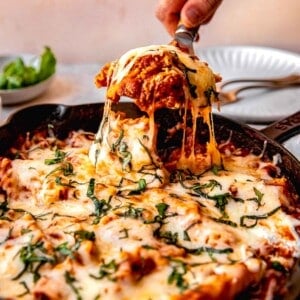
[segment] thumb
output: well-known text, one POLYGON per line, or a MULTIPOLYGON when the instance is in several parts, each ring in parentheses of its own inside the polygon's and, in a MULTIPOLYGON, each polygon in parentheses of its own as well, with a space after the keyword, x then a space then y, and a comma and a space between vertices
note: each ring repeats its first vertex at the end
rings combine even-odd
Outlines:
POLYGON ((191 0, 187 1, 183 8, 181 12, 181 20, 184 25, 189 28, 192 28, 208 22, 211 18, 222 1, 223 0, 191 0))

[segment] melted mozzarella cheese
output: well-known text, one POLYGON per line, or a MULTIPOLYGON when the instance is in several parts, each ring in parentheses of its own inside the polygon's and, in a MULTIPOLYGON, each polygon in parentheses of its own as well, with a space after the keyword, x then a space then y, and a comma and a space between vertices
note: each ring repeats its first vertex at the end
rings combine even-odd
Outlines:
POLYGON ((134 189, 138 180, 145 180, 147 184, 152 187, 163 185, 166 180, 167 173, 152 146, 153 142, 149 134, 149 119, 144 117, 137 119, 132 119, 128 122, 119 119, 121 117, 111 112, 106 122, 102 124, 96 136, 95 142, 92 145, 89 154, 90 159, 96 167, 96 172, 102 176, 102 183, 110 185, 120 185, 124 188, 132 186, 134 189))
MULTIPOLYGON (((172 174, 166 170, 156 151, 156 130, 153 115, 131 120, 111 111, 110 102, 106 103, 102 122, 93 142, 82 132, 75 132, 65 140, 55 143, 56 147, 36 148, 34 144, 27 152, 24 159, 14 159, 6 170, 11 184, 2 183, 0 205, 0 298, 49 299, 155 300, 210 299, 233 299, 241 292, 267 281, 268 272, 273 264, 284 270, 281 279, 296 271, 300 255, 300 239, 296 229, 300 222, 282 208, 294 200, 284 193, 286 178, 272 178, 267 168, 279 169, 274 162, 263 162, 261 158, 251 154, 241 157, 228 152, 221 155, 216 149, 210 117, 210 107, 205 107, 201 113, 197 106, 204 98, 200 97, 197 105, 192 105, 194 122, 200 113, 210 127, 210 140, 207 149, 209 155, 185 157, 184 148, 178 160, 177 169, 172 174), (200 166, 216 163, 223 162, 224 168, 218 172, 204 171, 200 166)), ((189 68, 195 68, 195 60, 170 46, 162 47, 152 46, 143 49, 133 50, 119 60, 111 81, 117 85, 131 69, 137 57, 161 51, 177 51, 181 61, 189 68)), ((204 68, 203 77, 191 76, 191 81, 201 93, 212 84, 212 72, 207 72, 206 64, 197 62, 199 68, 204 68)))
MULTIPOLYGON (((148 136, 152 144, 152 151, 156 141, 157 133, 155 126, 154 118, 155 102, 161 99, 156 99, 153 92, 164 78, 174 73, 182 77, 186 83, 181 88, 184 95, 184 103, 178 104, 174 104, 174 108, 180 108, 185 110, 183 119, 184 124, 181 154, 175 166, 180 169, 188 169, 194 172, 201 172, 213 165, 221 166, 221 159, 214 136, 211 112, 211 103, 216 100, 215 82, 216 76, 205 62, 200 61, 194 56, 189 55, 173 45, 152 45, 131 50, 126 53, 118 60, 112 63, 109 68, 106 80, 108 84, 107 89, 106 96, 108 100, 105 106, 105 117, 100 127, 101 131, 110 117, 110 108, 109 99, 115 99, 116 95, 122 96, 124 87, 120 88, 127 77, 132 79, 129 85, 126 89, 131 90, 130 85, 134 86, 137 75, 135 69, 135 64, 140 60, 147 56, 153 56, 155 59, 163 61, 164 54, 170 54, 177 57, 181 66, 174 65, 168 66, 165 71, 160 70, 158 74, 151 73, 145 78, 140 79, 149 81, 150 90, 145 89, 140 97, 146 97, 146 105, 142 104, 143 109, 149 114, 149 132, 148 136), (209 140, 206 146, 207 150, 207 155, 196 156, 194 152, 196 137, 196 125, 198 117, 202 117, 204 122, 208 125, 209 131, 209 140), (191 109, 192 119, 192 140, 191 144, 187 145, 188 136, 186 131, 187 115, 187 109, 191 109)), ((169 80, 169 85, 172 85, 172 80, 169 80)), ((140 99, 134 99, 139 103, 140 99)), ((138 155, 143 154, 140 150, 138 155)), ((95 156, 95 151, 91 154, 95 156)), ((164 106, 165 104, 159 104, 164 106)))
MULTIPOLYGON (((51 202, 35 200, 38 192, 34 189, 19 194, 20 198, 14 197, 8 205, 15 211, 10 211, 8 216, 13 219, 13 228, 8 221, 2 220, 0 251, 1 260, 0 297, 14 297, 26 291, 22 282, 29 288, 28 299, 32 299, 32 294, 73 299, 80 295, 84 300, 99 297, 103 299, 171 299, 191 293, 208 293, 218 281, 221 286, 233 278, 239 282, 239 286, 245 288, 253 282, 259 282, 265 274, 268 263, 275 261, 291 271, 299 255, 299 237, 295 229, 298 222, 279 208, 285 200, 282 185, 271 184, 271 179, 260 168, 252 169, 248 174, 243 170, 236 170, 241 158, 232 155, 230 162, 226 157, 226 170, 221 170, 216 174, 210 171, 177 183, 165 181, 163 186, 152 187, 147 181, 145 189, 138 190, 108 184, 103 178, 111 173, 112 165, 119 169, 120 162, 113 159, 102 169, 97 169, 89 160, 89 151, 76 151, 67 146, 61 150, 69 154, 64 158, 74 166, 70 175, 62 174, 65 161, 52 165, 43 165, 45 159, 53 156, 53 152, 41 152, 32 172, 43 172, 39 180, 44 194, 60 190, 64 197, 54 196, 51 202), (20 255, 22 248, 33 249, 37 241, 43 241, 43 247, 33 251, 35 255, 48 257, 53 263, 47 263, 37 270, 34 262, 18 280, 12 279, 22 271, 24 263, 20 255), (73 183, 67 189, 66 198, 58 177, 66 183, 73 183), (32 275, 38 271, 40 279, 34 283, 32 275), (90 239, 79 233, 95 233, 90 239), (12 290, 3 291, 3 283, 12 290), (91 178, 95 178, 95 185, 91 186, 91 178), (181 281, 176 281, 178 275, 181 281)), ((11 166, 18 175, 19 184, 30 186, 27 180, 31 180, 32 175, 16 171, 30 169, 31 160, 17 160, 11 166)), ((132 140, 133 135, 129 126, 123 138, 130 136, 132 148, 140 146, 138 139, 132 140)), ((257 158, 251 155, 246 157, 247 165, 255 165, 257 158)), ((146 127, 138 123, 141 129, 134 129, 141 136, 146 127)), ((138 159, 149 162, 148 158, 141 155, 138 159)))

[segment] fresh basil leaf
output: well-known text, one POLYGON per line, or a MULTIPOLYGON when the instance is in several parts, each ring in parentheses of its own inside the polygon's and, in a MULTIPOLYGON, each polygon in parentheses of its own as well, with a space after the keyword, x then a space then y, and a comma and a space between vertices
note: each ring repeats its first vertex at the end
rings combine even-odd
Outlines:
POLYGON ((37 67, 30 65, 26 65, 22 58, 18 57, 13 60, 9 62, 4 66, 0 75, 0 89, 15 89, 24 87, 32 85, 44 80, 48 78, 55 73, 56 65, 56 59, 53 53, 49 47, 45 47, 43 52, 39 58, 39 66, 37 67))
POLYGON ((55 73, 56 65, 56 59, 53 53, 49 47, 45 47, 44 51, 41 55, 40 65, 39 68, 38 73, 38 77, 39 81, 45 80, 53 74, 55 73))

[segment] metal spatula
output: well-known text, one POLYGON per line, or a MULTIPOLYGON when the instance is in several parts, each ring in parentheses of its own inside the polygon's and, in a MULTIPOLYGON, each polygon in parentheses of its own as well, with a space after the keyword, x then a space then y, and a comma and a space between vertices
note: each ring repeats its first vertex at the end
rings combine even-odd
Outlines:
POLYGON ((179 23, 175 33, 174 39, 171 43, 171 44, 176 46, 182 50, 192 55, 196 54, 194 53, 193 42, 198 40, 199 38, 198 32, 199 28, 199 26, 194 28, 188 28, 184 26, 180 21, 179 23))

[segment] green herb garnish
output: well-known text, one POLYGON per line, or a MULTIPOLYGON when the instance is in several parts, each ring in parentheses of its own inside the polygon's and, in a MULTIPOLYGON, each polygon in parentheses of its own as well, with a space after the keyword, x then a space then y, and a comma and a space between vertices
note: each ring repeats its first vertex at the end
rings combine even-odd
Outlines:
POLYGON ((54 154, 54 158, 50 159, 45 159, 45 161, 44 161, 46 165, 50 165, 60 163, 63 161, 66 156, 66 153, 58 149, 56 149, 54 154))
POLYGON ((257 197, 250 198, 246 200, 249 201, 253 201, 257 203, 257 209, 260 209, 258 208, 264 205, 264 203, 262 203, 262 199, 264 195, 264 194, 260 192, 257 188, 253 187, 254 192, 256 196, 257 197))
POLYGON ((120 239, 127 239, 129 236, 129 229, 125 228, 124 228, 118 232, 124 234, 118 238, 120 239))
POLYGON ((222 218, 210 218, 213 220, 219 223, 225 224, 233 227, 237 227, 238 226, 237 223, 234 222, 230 220, 222 218))
POLYGON ((281 207, 280 205, 279 207, 278 207, 267 213, 260 215, 243 215, 240 219, 240 226, 248 228, 251 228, 256 226, 258 222, 258 220, 266 219, 276 213, 281 207), (252 220, 255 222, 248 224, 246 224, 245 221, 247 220, 252 220))
POLYGON ((33 274, 34 280, 35 283, 40 277, 39 270, 42 265, 46 263, 54 263, 55 261, 55 257, 49 255, 44 247, 44 242, 40 241, 38 241, 38 242, 34 244, 30 243, 20 249, 19 254, 19 256, 24 265, 23 269, 22 270, 18 275, 13 278, 13 280, 17 280, 18 279, 27 271, 33 274))
POLYGON ((109 212, 112 207, 110 203, 111 198, 107 201, 103 199, 99 200, 94 194, 95 184, 95 179, 93 178, 91 178, 89 182, 88 188, 87 191, 87 196, 93 201, 95 209, 94 216, 95 214, 96 218, 93 223, 95 224, 99 223, 100 219, 109 212))
POLYGON ((94 241, 95 239, 95 233, 91 231, 82 230, 78 230, 74 232, 73 231, 75 242, 73 246, 69 246, 68 242, 65 242, 57 246, 55 249, 57 251, 62 255, 64 256, 68 256, 72 258, 74 258, 74 254, 79 248, 83 240, 87 240, 94 241))
POLYGON ((68 284, 73 291, 75 293, 76 297, 77 300, 81 300, 82 298, 79 292, 79 287, 78 289, 75 285, 76 280, 77 281, 75 277, 71 275, 72 274, 68 271, 66 271, 64 275, 66 283, 68 284))
POLYGON ((123 207, 124 209, 125 207, 124 211, 118 212, 117 215, 125 218, 140 219, 144 218, 143 217, 143 213, 144 209, 143 208, 135 207, 134 207, 132 203, 129 203, 129 204, 123 207))
POLYGON ((10 62, 4 66, 0 75, 0 89, 16 89, 26 87, 35 84, 44 80, 48 78, 55 73, 56 63, 56 59, 53 53, 49 47, 45 47, 43 52, 39 58, 39 64, 36 68, 34 65, 26 65, 24 61, 20 56, 10 62))
POLYGON ((186 290, 189 286, 187 282, 184 278, 184 276, 187 272, 187 265, 183 262, 179 260, 172 260, 173 264, 172 271, 168 277, 168 284, 175 284, 177 288, 178 288, 182 291, 186 290))
POLYGON ((114 259, 110 261, 110 262, 102 264, 100 267, 98 275, 94 275, 90 274, 90 277, 100 280, 104 278, 106 278, 111 281, 115 281, 117 279, 113 276, 118 269, 118 266, 115 260, 114 259))

